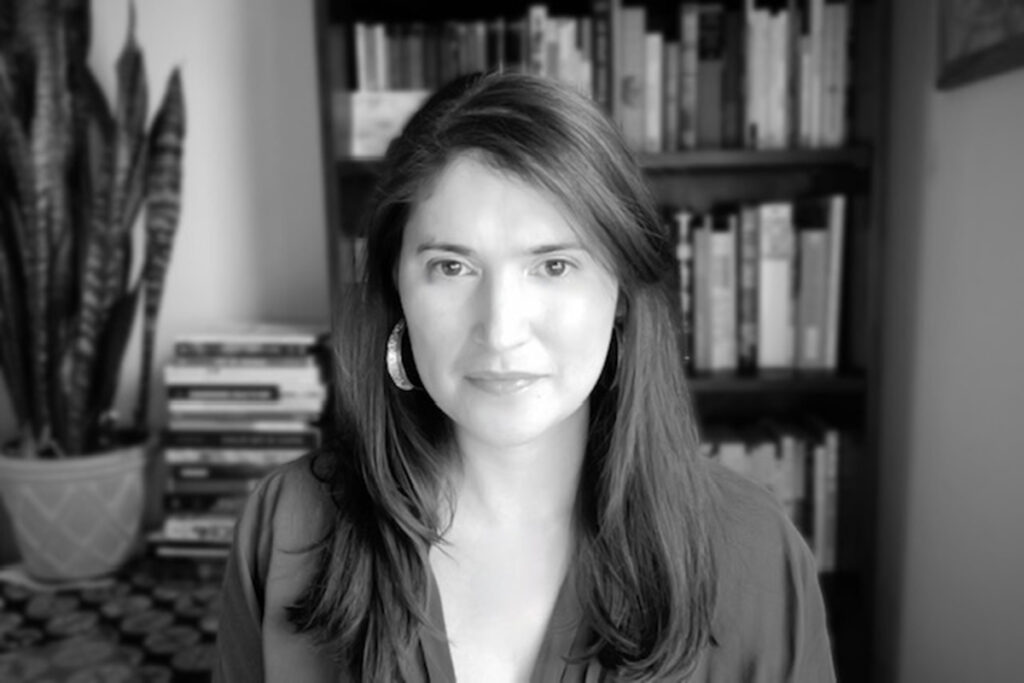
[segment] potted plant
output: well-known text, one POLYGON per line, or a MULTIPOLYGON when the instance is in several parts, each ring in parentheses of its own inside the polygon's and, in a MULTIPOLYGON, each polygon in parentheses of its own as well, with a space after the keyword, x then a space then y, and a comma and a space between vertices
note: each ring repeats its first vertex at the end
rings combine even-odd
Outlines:
POLYGON ((116 101, 109 104, 88 66, 89 0, 17 0, 0 8, 0 375, 8 390, 18 426, 16 438, 0 448, 0 494, 8 511, 27 571, 39 579, 60 579, 102 575, 119 567, 135 546, 143 507, 147 398, 162 291, 179 216, 185 109, 180 74, 175 68, 150 126, 144 56, 134 37, 135 9, 131 8, 127 39, 116 65, 116 101), (122 364, 133 327, 140 315, 141 361, 136 409, 131 425, 119 422, 113 410, 122 364), (133 267, 133 243, 144 239, 141 262, 133 267))

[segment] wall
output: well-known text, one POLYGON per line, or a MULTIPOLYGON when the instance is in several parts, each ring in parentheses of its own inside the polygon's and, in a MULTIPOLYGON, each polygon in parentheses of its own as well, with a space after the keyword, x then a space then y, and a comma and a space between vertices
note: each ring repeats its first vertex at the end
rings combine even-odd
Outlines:
POLYGON ((944 682, 1018 680, 1024 667, 1024 448, 1024 212, 1024 69, 944 93, 934 89, 936 4, 927 0, 900 0, 894 10, 885 289, 890 294, 885 322, 881 533, 882 537, 882 593, 879 600, 883 653, 891 663, 883 680, 944 682))
MULTIPOLYGON (((144 51, 149 78, 151 111, 155 110, 172 67, 181 66, 188 111, 182 216, 166 288, 160 324, 157 366, 165 359, 173 335, 234 321, 272 320, 326 323, 329 319, 324 200, 320 160, 320 130, 313 35, 313 2, 266 0, 136 0, 137 38, 144 51)), ((125 39, 129 0, 94 0, 91 66, 109 94, 114 90, 114 64, 125 39)), ((137 346, 132 344, 122 381, 119 403, 125 416, 131 414, 138 375, 137 346)), ((13 423, 5 392, 0 392, 0 437, 10 437, 13 423)), ((153 422, 163 422, 161 385, 157 380, 152 392, 153 422)), ((5 556, 0 541, 0 562, 5 556)))

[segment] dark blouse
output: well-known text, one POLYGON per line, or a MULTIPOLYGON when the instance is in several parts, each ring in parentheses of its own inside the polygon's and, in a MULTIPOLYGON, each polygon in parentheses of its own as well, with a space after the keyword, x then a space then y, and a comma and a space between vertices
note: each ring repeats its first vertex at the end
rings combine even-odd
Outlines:
MULTIPOLYGON (((711 462, 714 495, 722 511, 720 529, 715 541, 719 575, 718 600, 712 623, 713 643, 705 649, 690 680, 695 683, 826 682, 835 680, 823 602, 814 560, 805 542, 767 490, 711 462)), ((263 680, 296 683, 350 680, 305 637, 292 632, 284 611, 302 591, 312 570, 297 549, 310 542, 320 525, 332 515, 332 503, 311 473, 309 456, 280 468, 263 480, 249 499, 238 526, 224 581, 215 681, 255 683, 263 680)), ((596 661, 576 662, 594 636, 582 620, 571 571, 559 592, 531 678, 531 683, 586 683, 615 680, 596 661)), ((405 680, 415 683, 447 683, 455 680, 437 585, 431 575, 428 614, 432 624, 421 629, 419 644, 399 663, 405 680)))

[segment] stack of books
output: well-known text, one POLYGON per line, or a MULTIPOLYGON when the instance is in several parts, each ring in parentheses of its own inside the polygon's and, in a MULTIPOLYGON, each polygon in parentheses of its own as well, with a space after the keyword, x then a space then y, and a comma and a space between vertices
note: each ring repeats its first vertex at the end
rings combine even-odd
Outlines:
POLYGON ((293 460, 319 445, 323 415, 328 391, 321 360, 324 336, 313 329, 290 326, 262 324, 223 332, 182 335, 174 340, 172 357, 164 368, 169 419, 162 446, 166 475, 164 493, 165 514, 162 529, 150 536, 150 546, 157 557, 217 561, 227 556, 236 521, 247 496, 270 470, 293 460))

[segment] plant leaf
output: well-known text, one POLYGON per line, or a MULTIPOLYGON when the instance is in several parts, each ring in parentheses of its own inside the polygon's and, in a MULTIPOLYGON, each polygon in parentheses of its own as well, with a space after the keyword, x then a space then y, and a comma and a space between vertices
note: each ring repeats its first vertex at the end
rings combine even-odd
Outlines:
POLYGON ((68 419, 68 434, 65 448, 72 452, 82 452, 86 428, 86 401, 90 397, 97 340, 105 324, 104 291, 104 266, 111 250, 110 207, 113 181, 115 124, 105 99, 91 78, 83 91, 82 103, 89 113, 84 162, 88 169, 90 197, 87 225, 80 228, 79 242, 83 245, 78 255, 78 304, 71 344, 64 352, 62 373, 68 419))
POLYGON ((141 384, 135 423, 137 428, 143 428, 146 420, 152 360, 154 352, 157 321, 162 300, 163 290, 180 215, 182 166, 186 123, 186 110, 180 71, 176 67, 170 75, 163 100, 155 117, 149 141, 149 165, 146 181, 146 250, 141 285, 144 291, 144 312, 142 334, 141 384))
POLYGON ((32 402, 30 377, 28 371, 31 366, 26 360, 27 353, 30 348, 25 332, 24 281, 20 271, 20 252, 13 243, 20 229, 12 223, 18 220, 18 208, 14 202, 5 202, 0 208, 0 373, 4 377, 16 418, 20 425, 35 425, 30 411, 32 402))

